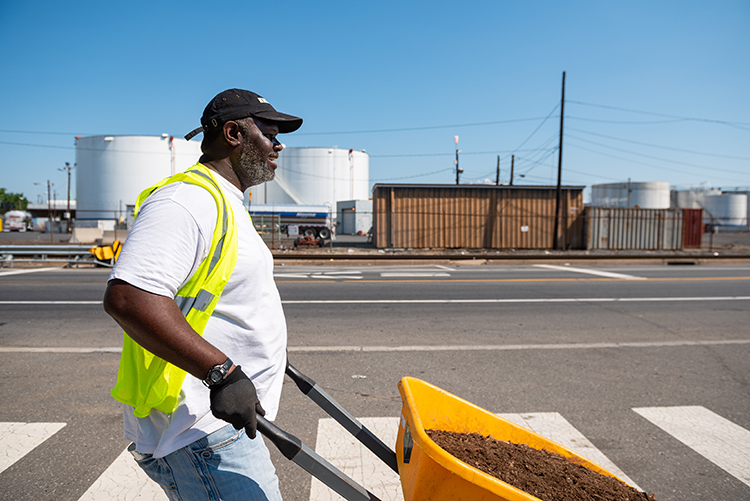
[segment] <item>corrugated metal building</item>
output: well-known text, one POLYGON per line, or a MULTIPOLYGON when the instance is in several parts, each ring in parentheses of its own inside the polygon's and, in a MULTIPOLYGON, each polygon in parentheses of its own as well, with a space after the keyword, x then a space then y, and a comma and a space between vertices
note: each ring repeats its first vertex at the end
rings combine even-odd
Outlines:
POLYGON ((604 250, 678 250, 683 248, 684 242, 683 209, 640 209, 587 207, 585 212, 586 228, 586 248, 604 250))
MULTIPOLYGON (((556 186, 438 185, 376 184, 373 188, 374 241, 377 248, 424 248, 550 249, 554 247, 553 237, 556 202, 556 186)), ((583 186, 566 186, 562 188, 559 232, 559 249, 583 248, 583 186)))

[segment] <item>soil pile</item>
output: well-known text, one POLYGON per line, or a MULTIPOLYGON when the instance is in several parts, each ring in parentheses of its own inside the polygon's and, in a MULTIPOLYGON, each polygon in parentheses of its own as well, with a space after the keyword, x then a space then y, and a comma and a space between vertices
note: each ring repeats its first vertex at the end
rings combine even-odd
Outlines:
POLYGON ((599 474, 558 454, 542 450, 537 450, 523 444, 518 444, 497 440, 474 433, 467 434, 434 430, 426 430, 431 439, 453 456, 478 469, 544 501, 655 501, 654 497, 641 492, 614 478, 599 474))

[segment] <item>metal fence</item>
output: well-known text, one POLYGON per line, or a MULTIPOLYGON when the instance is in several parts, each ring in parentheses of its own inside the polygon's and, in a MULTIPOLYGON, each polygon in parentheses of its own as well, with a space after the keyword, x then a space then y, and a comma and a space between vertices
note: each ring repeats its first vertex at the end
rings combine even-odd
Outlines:
POLYGON ((376 248, 419 248, 552 249, 579 249, 583 247, 583 225, 582 216, 583 208, 582 187, 566 187, 561 190, 559 229, 555 236, 556 191, 555 187, 517 187, 473 185, 376 185, 373 190, 374 232, 376 248))
POLYGON ((98 262, 91 250, 91 245, 0 245, 0 267, 13 267, 14 263, 32 262, 63 263, 69 266, 76 266, 80 264, 107 264, 98 262))
POLYGON ((585 213, 586 249, 615 250, 678 250, 684 247, 683 223, 683 209, 640 209, 587 207, 585 213))

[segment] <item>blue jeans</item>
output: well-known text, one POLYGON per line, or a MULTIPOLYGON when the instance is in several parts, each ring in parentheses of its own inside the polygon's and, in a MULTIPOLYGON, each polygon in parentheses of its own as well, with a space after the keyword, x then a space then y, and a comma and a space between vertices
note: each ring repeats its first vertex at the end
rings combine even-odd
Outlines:
POLYGON ((142 454, 135 451, 133 443, 128 449, 148 476, 161 486, 171 501, 186 501, 190 500, 215 501, 249 500, 266 501, 282 501, 278 485, 278 479, 267 448, 259 432, 253 441, 246 434, 244 430, 237 431, 230 424, 223 428, 195 442, 162 458, 154 458, 149 454, 142 454))

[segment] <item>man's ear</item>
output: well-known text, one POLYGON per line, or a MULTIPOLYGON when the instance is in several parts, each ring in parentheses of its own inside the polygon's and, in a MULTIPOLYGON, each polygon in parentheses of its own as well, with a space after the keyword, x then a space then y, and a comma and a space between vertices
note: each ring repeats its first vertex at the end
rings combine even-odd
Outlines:
POLYGON ((222 129, 225 141, 232 147, 236 147, 240 144, 242 139, 242 134, 239 125, 234 121, 231 120, 224 123, 222 129))

